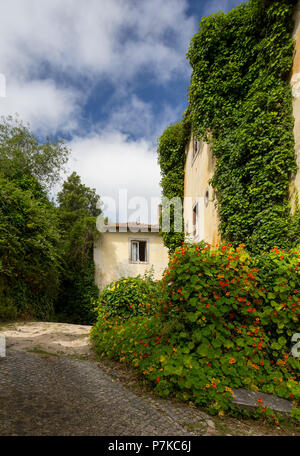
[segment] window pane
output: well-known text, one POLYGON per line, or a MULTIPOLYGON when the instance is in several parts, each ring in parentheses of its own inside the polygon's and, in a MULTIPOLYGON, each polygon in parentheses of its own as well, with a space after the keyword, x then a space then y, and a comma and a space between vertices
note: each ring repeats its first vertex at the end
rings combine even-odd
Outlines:
POLYGON ((139 244, 139 261, 145 262, 146 260, 147 262, 147 245, 146 241, 140 241, 139 244))
POLYGON ((197 204, 196 204, 193 209, 193 235, 196 236, 197 234, 198 215, 197 205, 198 206, 197 204))
POLYGON ((135 242, 135 241, 131 243, 131 260, 134 261, 138 261, 138 242, 135 242))

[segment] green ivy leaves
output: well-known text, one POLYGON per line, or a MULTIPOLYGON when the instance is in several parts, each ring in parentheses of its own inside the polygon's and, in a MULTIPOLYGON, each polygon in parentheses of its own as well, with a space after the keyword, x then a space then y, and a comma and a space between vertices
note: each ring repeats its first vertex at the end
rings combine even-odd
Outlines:
POLYGON ((217 159, 217 164, 212 182, 218 196, 218 209, 221 221, 220 226, 222 237, 236 245, 245 241, 251 251, 268 250, 275 245, 292 248, 300 241, 300 220, 291 220, 289 202, 289 184, 296 167, 294 148, 292 99, 288 76, 293 61, 294 45, 291 36, 293 25, 292 19, 293 7, 296 2, 292 0, 274 1, 270 5, 263 0, 251 0, 226 14, 221 13, 202 19, 198 32, 192 39, 188 55, 193 70, 189 94, 189 111, 193 130, 196 135, 207 139, 207 131, 211 133, 210 141, 212 150, 217 159))

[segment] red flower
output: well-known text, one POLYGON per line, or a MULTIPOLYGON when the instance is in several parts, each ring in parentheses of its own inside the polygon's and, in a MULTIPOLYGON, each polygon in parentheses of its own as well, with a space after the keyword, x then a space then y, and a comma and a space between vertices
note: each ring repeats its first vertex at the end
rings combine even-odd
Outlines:
POLYGON ((156 380, 157 385, 158 384, 160 380, 160 377, 157 377, 156 380))

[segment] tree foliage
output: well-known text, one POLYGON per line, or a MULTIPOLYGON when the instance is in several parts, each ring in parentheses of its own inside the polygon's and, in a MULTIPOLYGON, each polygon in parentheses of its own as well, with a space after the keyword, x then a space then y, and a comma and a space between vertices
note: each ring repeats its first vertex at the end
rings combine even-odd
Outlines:
POLYGON ((47 193, 48 187, 57 181, 67 159, 68 151, 62 141, 50 142, 47 138, 44 144, 26 127, 19 121, 9 118, 0 122, 0 319, 28 318, 49 319, 54 318, 54 309, 64 316, 64 321, 87 323, 91 321, 91 297, 97 297, 98 291, 94 281, 93 246, 95 231, 95 217, 101 212, 97 207, 99 198, 93 190, 81 184, 79 176, 73 173, 65 183, 59 197, 59 208, 49 201, 47 193))
POLYGON ((53 317, 53 302, 58 292, 59 282, 60 257, 58 248, 59 236, 57 217, 54 206, 34 198, 31 190, 23 190, 7 179, 0 177, 0 317, 33 316, 43 319, 53 317))
POLYGON ((99 198, 94 189, 93 190, 81 183, 81 179, 76 173, 72 173, 64 183, 62 189, 57 198, 59 204, 58 213, 60 223, 61 237, 61 252, 63 260, 63 264, 62 277, 59 295, 55 305, 57 316, 60 320, 75 323, 87 324, 92 322, 94 317, 92 310, 92 299, 97 298, 99 292, 94 280, 95 273, 93 257, 93 249, 95 237, 97 236, 96 223, 96 218, 101 212, 99 198))
POLYGON ((22 182, 25 176, 29 176, 34 177, 41 187, 48 188, 59 180, 61 171, 68 159, 69 151, 62 140, 52 141, 48 138, 42 144, 38 139, 22 122, 11 117, 5 118, 2 117, 0 124, 0 172, 7 178, 14 181, 18 180, 22 182))

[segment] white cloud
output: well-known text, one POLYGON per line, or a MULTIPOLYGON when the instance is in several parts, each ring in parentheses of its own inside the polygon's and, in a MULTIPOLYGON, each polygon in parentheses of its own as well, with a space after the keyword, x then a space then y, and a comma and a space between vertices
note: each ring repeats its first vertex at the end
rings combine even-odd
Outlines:
POLYGON ((153 0, 149 1, 127 0, 12 0, 1 3, 0 28, 0 72, 6 76, 7 84, 10 88, 4 108, 5 113, 18 113, 32 124, 33 129, 48 124, 49 133, 55 133, 57 127, 61 125, 65 129, 72 128, 76 123, 76 118, 79 114, 83 97, 87 95, 93 83, 99 82, 103 78, 107 78, 117 87, 129 85, 137 75, 146 71, 159 83, 165 83, 175 75, 188 73, 188 67, 185 56, 189 41, 196 28, 194 19, 185 15, 187 0, 153 0), (85 88, 81 84, 82 97, 59 82, 57 75, 75 85, 79 77, 83 77, 86 82, 85 88), (52 109, 57 102, 57 110, 52 109))
POLYGON ((6 98, 0 99, 0 105, 1 115, 8 115, 17 113, 23 121, 24 119, 34 126, 35 132, 45 136, 50 133, 58 130, 70 133, 78 127, 79 109, 78 104, 82 96, 77 91, 69 89, 61 89, 56 86, 53 80, 33 80, 31 81, 8 84, 6 88, 6 98))
MULTIPOLYGON (((141 197, 146 198, 150 206, 150 197, 160 198, 161 190, 159 185, 160 179, 160 172, 155 151, 150 143, 144 140, 136 141, 130 140, 127 136, 116 131, 104 131, 100 133, 94 133, 86 137, 75 137, 69 144, 72 150, 72 154, 69 166, 69 173, 76 171, 81 177, 84 184, 96 189, 98 194, 102 197, 112 197, 118 202, 119 194, 119 190, 126 189, 128 193, 128 200, 134 197, 141 197)), ((146 215, 140 222, 148 222, 146 215)), ((109 212, 105 214, 112 218, 113 214, 109 212)), ((120 221, 127 221, 123 219, 120 221)))
POLYGON ((121 0, 45 0, 11 0, 1 5, 0 28, 1 45, 0 60, 7 68, 10 74, 15 73, 19 67, 29 73, 38 69, 40 62, 49 62, 60 70, 72 71, 79 74, 90 70, 94 75, 117 73, 119 77, 133 74, 145 65, 153 66, 158 78, 171 74, 175 70, 183 70, 182 66, 185 62, 185 50, 188 42, 195 30, 194 18, 188 18, 184 12, 188 1, 180 0, 159 0, 143 1, 121 0), (165 37, 172 32, 173 44, 166 43, 165 37))
POLYGON ((19 113, 23 121, 29 121, 34 131, 42 135, 62 132, 73 135, 78 132, 70 144, 73 151, 69 168, 78 172, 87 186, 96 187, 98 194, 117 197, 120 188, 128 188, 128 197, 139 196, 148 198, 160 196, 160 173, 152 140, 160 135, 165 126, 179 117, 181 108, 164 105, 158 110, 134 94, 136 79, 141 75, 158 84, 168 84, 174 77, 186 77, 190 71, 185 56, 191 38, 196 30, 195 18, 186 16, 187 0, 10 0, 1 2, 0 27, 0 72, 6 76, 7 97, 0 100, 0 112, 5 115, 19 113), (103 79, 113 84, 112 96, 114 109, 107 110, 107 122, 98 124, 99 130, 94 126, 93 133, 84 132, 83 128, 89 121, 82 122, 82 107, 95 86, 101 87, 103 79), (133 140, 121 132, 125 132, 148 139, 133 140))

